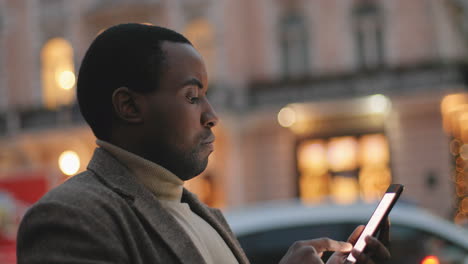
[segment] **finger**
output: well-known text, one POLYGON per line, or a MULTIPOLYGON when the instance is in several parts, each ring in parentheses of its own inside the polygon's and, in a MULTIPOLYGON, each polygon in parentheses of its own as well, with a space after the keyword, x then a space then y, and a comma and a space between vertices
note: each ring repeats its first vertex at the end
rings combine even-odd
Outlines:
POLYGON ((382 242, 375 238, 370 236, 367 236, 365 240, 368 254, 375 257, 375 259, 384 260, 386 260, 390 258, 390 253, 386 247, 384 246, 382 242))
POLYGON ((294 254, 300 257, 301 259, 313 261, 311 260, 320 260, 322 254, 318 252, 317 251, 313 246, 308 245, 304 245, 300 247, 294 254))
POLYGON ((304 243, 313 247, 314 247, 317 252, 317 254, 321 254, 326 251, 350 252, 352 249, 352 244, 345 242, 333 240, 329 238, 318 238, 320 239, 315 239, 311 240, 303 241, 304 243))
POLYGON ((357 241, 360 235, 364 229, 366 227, 363 225, 359 225, 348 238, 348 242, 354 245, 357 241))
POLYGON ((374 264, 374 262, 369 256, 364 253, 360 252, 356 250, 354 250, 353 249, 352 254, 355 258, 356 259, 356 263, 361 264, 374 264))
POLYGON ((383 222, 382 220, 382 224, 380 228, 380 232, 378 238, 385 246, 389 246, 390 242, 390 219, 387 217, 383 222))
POLYGON ((324 264, 314 247, 305 243, 308 241, 297 241, 291 246, 285 256, 281 259, 280 264, 293 263, 309 263, 324 264))

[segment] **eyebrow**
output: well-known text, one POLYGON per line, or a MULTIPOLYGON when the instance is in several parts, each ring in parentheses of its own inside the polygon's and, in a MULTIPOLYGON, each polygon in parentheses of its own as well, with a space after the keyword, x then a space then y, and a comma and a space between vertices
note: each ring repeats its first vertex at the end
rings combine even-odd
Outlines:
POLYGON ((199 80, 195 78, 192 78, 188 80, 183 83, 183 86, 191 85, 195 85, 198 86, 199 89, 203 89, 203 85, 199 80))

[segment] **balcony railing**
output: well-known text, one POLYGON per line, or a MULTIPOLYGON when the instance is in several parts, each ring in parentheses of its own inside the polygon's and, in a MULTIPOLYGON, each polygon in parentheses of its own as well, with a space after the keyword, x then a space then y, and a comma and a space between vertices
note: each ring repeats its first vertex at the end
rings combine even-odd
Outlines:
POLYGON ((77 103, 70 106, 66 106, 53 110, 42 108, 36 108, 21 110, 10 110, 7 112, 0 113, 0 137, 9 135, 13 135, 20 132, 26 132, 49 129, 57 129, 66 127, 82 125, 84 121, 81 115, 77 103))
POLYGON ((356 72, 332 76, 320 76, 295 80, 262 81, 253 83, 249 86, 247 100, 250 108, 255 108, 270 105, 284 105, 289 103, 300 102, 320 101, 321 100, 351 98, 375 94, 398 95, 402 95, 412 93, 421 93, 435 91, 447 91, 451 89, 466 87, 466 66, 460 63, 446 64, 429 64, 416 65, 408 67, 380 69, 373 71, 368 71, 356 72))

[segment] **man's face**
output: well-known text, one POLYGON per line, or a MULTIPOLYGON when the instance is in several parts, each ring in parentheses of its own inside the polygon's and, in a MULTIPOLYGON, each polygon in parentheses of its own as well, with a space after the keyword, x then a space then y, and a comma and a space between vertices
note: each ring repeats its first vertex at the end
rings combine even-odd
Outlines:
POLYGON ((161 73, 160 86, 155 91, 145 95, 142 109, 144 120, 144 130, 143 139, 145 144, 144 157, 159 164, 172 172, 182 179, 187 180, 196 176, 206 169, 208 157, 213 150, 214 135, 211 130, 217 123, 218 119, 206 96, 207 88, 207 73, 201 56, 191 45, 164 41, 161 46, 166 58, 166 62, 161 73))

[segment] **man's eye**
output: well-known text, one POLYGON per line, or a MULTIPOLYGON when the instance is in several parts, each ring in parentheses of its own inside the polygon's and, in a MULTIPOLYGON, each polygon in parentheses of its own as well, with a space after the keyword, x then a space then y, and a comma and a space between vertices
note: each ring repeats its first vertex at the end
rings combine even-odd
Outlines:
POLYGON ((199 98, 197 97, 188 97, 190 96, 187 97, 188 101, 192 104, 195 104, 199 102, 199 98))

